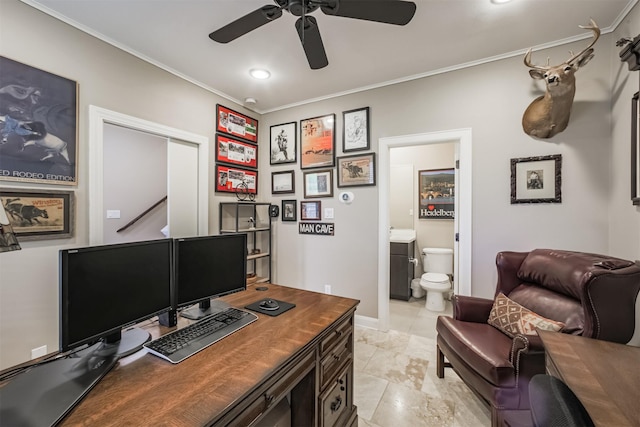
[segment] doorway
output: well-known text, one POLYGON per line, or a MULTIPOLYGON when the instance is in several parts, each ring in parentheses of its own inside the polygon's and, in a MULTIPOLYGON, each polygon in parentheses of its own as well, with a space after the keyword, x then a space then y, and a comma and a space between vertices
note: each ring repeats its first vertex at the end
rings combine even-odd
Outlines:
POLYGON ((456 170, 456 187, 454 231, 457 238, 454 244, 454 292, 463 295, 471 295, 471 214, 472 210, 471 185, 471 129, 459 129, 457 130, 389 137, 379 139, 379 165, 380 177, 379 200, 378 279, 378 329, 386 331, 389 327, 389 244, 390 210, 389 206, 390 198, 390 149, 396 147, 402 147, 450 142, 455 143, 455 159, 459 166, 456 170))
MULTIPOLYGON (((93 106, 89 106, 89 166, 92 171, 89 184, 89 207, 90 213, 89 236, 90 244, 94 245, 103 244, 105 211, 104 200, 104 141, 105 125, 110 124, 158 136, 167 143, 167 218, 171 236, 200 235, 208 235, 208 139, 209 138, 93 106), (188 232, 183 228, 185 223, 193 224, 188 232), (185 175, 191 178, 185 181, 185 175), (190 174, 184 174, 187 169, 190 174)), ((144 158, 139 163, 144 165, 144 158)))

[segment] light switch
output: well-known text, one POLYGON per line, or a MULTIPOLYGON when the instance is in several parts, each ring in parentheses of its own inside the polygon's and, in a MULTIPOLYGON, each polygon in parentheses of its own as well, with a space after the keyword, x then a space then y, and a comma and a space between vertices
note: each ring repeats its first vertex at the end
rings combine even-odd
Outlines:
POLYGON ((106 214, 107 219, 118 219, 121 217, 120 214, 120 210, 107 210, 107 216, 106 214))
POLYGON ((324 208, 324 218, 327 219, 333 219, 334 217, 334 208, 324 208))

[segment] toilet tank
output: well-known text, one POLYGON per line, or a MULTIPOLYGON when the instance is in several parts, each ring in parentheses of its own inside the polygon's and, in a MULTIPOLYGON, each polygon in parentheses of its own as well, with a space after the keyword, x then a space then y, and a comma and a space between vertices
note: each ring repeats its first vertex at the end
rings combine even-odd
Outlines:
POLYGON ((453 274, 453 250, 448 248, 423 248, 423 260, 424 272, 438 273, 449 274, 453 274))

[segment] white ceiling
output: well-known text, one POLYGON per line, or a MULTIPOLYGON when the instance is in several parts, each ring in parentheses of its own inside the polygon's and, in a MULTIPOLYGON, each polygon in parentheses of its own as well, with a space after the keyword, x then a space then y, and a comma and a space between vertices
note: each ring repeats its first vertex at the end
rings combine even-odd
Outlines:
MULTIPOLYGON (((494 59, 523 54, 528 47, 541 48, 592 36, 578 27, 593 18, 604 33, 612 31, 638 0, 517 0, 504 4, 494 4, 489 0, 415 0, 417 11, 412 21, 404 27, 325 15, 320 10, 314 11, 330 64, 321 70, 310 70, 294 26, 297 17, 284 12, 282 17, 227 44, 219 44, 210 40, 207 34, 264 5, 276 3, 270 0, 21 0, 108 42, 242 105, 247 97, 256 98, 257 104, 245 106, 261 114, 315 100, 429 75, 494 59), (269 80, 259 82, 248 75, 250 68, 266 68, 273 74, 269 80)), ((547 60, 534 55, 533 61, 542 64, 547 60)), ((559 62, 567 58, 552 58, 552 62, 559 62)))

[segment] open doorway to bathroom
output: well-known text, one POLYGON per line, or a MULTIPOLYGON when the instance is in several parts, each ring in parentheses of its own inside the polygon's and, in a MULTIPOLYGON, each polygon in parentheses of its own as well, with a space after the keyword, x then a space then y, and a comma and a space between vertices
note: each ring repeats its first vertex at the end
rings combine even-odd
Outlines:
MULTIPOLYGON (((459 166, 456 170, 455 186, 456 190, 455 207, 456 214, 451 239, 458 235, 459 239, 453 241, 454 253, 454 291, 459 294, 470 295, 471 291, 470 283, 471 267, 471 129, 460 129, 456 130, 383 138, 379 139, 379 161, 380 183, 379 196, 378 295, 378 329, 389 330, 389 309, 390 305, 389 292, 389 229, 391 225, 390 214, 390 195, 392 190, 390 182, 391 160, 391 150, 397 148, 452 144, 454 153, 454 166, 457 161, 459 166)), ((417 219, 417 204, 414 204, 414 214, 417 219)), ((416 251, 416 256, 422 255, 416 251)))

